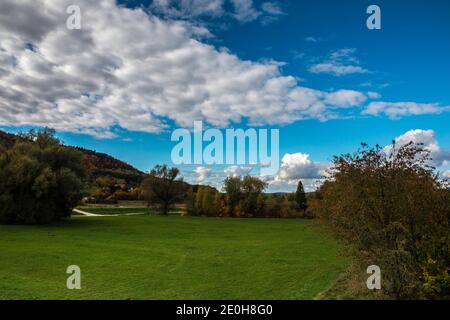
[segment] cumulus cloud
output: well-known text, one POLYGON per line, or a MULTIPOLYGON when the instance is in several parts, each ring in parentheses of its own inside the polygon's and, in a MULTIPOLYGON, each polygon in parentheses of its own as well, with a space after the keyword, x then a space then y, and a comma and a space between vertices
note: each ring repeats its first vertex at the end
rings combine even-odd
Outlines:
POLYGON ((308 178, 312 179, 317 178, 321 178, 325 175, 325 171, 329 168, 329 164, 319 163, 315 162, 311 160, 309 154, 302 153, 298 153, 290 154, 288 153, 283 156, 281 163, 280 169, 277 176, 281 179, 286 180, 293 180, 303 178, 308 178))
MULTIPOLYGON (((442 149, 439 144, 435 136, 435 132, 433 130, 429 130, 415 129, 416 130, 411 130, 399 136, 394 139, 396 147, 399 148, 407 144, 412 142, 418 144, 423 144, 423 148, 429 151, 432 159, 432 164, 436 166, 443 166, 450 161, 450 151, 442 149)), ((391 144, 385 147, 386 152, 391 152, 393 147, 391 144)))
MULTIPOLYGON (((336 76, 341 76, 351 74, 362 74, 370 72, 359 65, 359 61, 354 55, 357 49, 353 48, 345 48, 343 49, 332 52, 326 60, 320 63, 314 64, 309 67, 309 71, 312 73, 319 74, 319 73, 330 74, 336 76)), ((310 41, 314 40, 308 38, 306 38, 310 41)))
POLYGON ((204 120, 211 125, 223 127, 247 119, 249 123, 257 125, 272 124, 287 124, 302 119, 314 118, 324 120, 335 117, 335 108, 353 106, 358 101, 363 101, 362 94, 348 91, 330 92, 316 90, 299 86, 295 77, 280 75, 280 63, 273 61, 257 62, 240 59, 225 49, 217 49, 198 40, 205 32, 189 23, 162 19, 138 9, 121 8, 112 0, 89 1, 85 0, 3 0, 0 5, 0 125, 20 125, 49 126, 59 130, 110 138, 118 135, 113 128, 121 127, 132 131, 159 132, 168 127, 168 118, 181 126, 191 127, 194 120, 204 120), (68 30, 66 26, 66 8, 73 4, 80 5, 82 16, 82 30, 68 30))
POLYGON ((328 104, 332 106, 341 107, 345 108, 346 107, 352 107, 360 105, 367 100, 366 96, 360 92, 352 90, 340 90, 335 92, 334 92, 327 95, 325 101, 328 104))
MULTIPOLYGON (((277 175, 262 178, 269 184, 270 191, 294 191, 297 184, 300 179, 303 183, 307 192, 314 191, 329 177, 329 173, 332 168, 332 163, 320 162, 315 162, 310 159, 310 155, 305 153, 295 153, 291 154, 287 153, 282 158, 280 169, 277 175)), ((445 150, 440 147, 433 130, 426 130, 417 129, 408 131, 394 139, 397 149, 411 142, 423 144, 423 147, 429 151, 432 159, 431 164, 437 167, 444 167, 450 165, 450 150, 445 150)), ((386 153, 392 152, 393 145, 387 145, 384 149, 386 153)), ((450 178, 450 169, 442 173, 443 177, 450 178)))
POLYGON ((207 178, 211 177, 212 172, 211 168, 203 167, 204 166, 199 166, 195 168, 194 172, 196 176, 196 179, 197 183, 205 183, 207 179, 207 178))
POLYGON ((302 180, 306 191, 314 191, 323 181, 327 174, 327 170, 331 168, 331 163, 321 163, 312 161, 309 154, 303 153, 296 153, 292 154, 286 153, 282 159, 280 169, 277 175, 264 178, 269 185, 269 189, 273 191, 280 191, 293 190, 297 185, 299 180, 302 180))
POLYGON ((224 169, 224 172, 225 176, 232 176, 234 177, 239 176, 249 175, 253 168, 252 167, 234 166, 229 166, 224 169))
POLYGON ((384 114, 393 119, 398 118, 402 116, 417 115, 432 114, 438 114, 443 112, 450 111, 450 106, 442 106, 436 103, 432 103, 424 104, 412 102, 371 102, 362 112, 363 115, 372 115, 376 116, 382 114, 384 114))

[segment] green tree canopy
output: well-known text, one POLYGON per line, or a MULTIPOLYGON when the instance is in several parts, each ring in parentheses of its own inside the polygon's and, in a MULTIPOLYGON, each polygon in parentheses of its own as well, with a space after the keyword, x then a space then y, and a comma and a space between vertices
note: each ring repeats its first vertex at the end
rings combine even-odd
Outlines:
POLYGON ((57 221, 70 216, 73 208, 78 204, 82 197, 87 174, 83 165, 82 156, 78 151, 64 146, 55 138, 54 131, 49 129, 36 132, 31 130, 28 134, 22 134, 13 147, 0 153, 0 223, 9 223, 39 224, 57 221))

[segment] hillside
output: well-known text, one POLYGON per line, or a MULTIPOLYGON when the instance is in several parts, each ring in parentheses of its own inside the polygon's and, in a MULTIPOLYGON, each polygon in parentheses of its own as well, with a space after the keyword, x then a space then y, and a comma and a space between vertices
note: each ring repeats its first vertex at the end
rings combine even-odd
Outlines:
POLYGON ((7 148, 11 147, 14 143, 17 137, 17 136, 5 132, 0 130, 0 148, 7 148))
MULTIPOLYGON (((86 166, 91 175, 91 179, 94 180, 99 177, 111 177, 117 179, 124 179, 129 186, 136 186, 141 183, 144 173, 130 165, 109 155, 91 150, 77 147, 65 146, 68 148, 73 148, 78 150, 83 153, 86 166)), ((9 148, 14 145, 15 141, 20 138, 19 136, 5 132, 0 130, 0 150, 9 148)))
POLYGON ((76 147, 70 147, 76 149, 83 153, 86 166, 91 175, 92 179, 109 176, 118 179, 123 179, 131 186, 136 186, 141 184, 144 173, 130 165, 107 154, 97 152, 92 150, 76 147))

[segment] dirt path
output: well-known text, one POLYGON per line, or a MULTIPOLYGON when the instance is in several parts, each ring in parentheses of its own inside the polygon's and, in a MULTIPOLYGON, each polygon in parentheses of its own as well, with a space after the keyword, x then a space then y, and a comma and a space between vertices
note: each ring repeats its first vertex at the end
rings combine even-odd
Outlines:
POLYGON ((77 209, 73 209, 73 212, 75 212, 83 216, 92 217, 105 217, 120 216, 124 216, 139 215, 143 215, 143 213, 134 213, 116 214, 95 214, 84 211, 77 209))

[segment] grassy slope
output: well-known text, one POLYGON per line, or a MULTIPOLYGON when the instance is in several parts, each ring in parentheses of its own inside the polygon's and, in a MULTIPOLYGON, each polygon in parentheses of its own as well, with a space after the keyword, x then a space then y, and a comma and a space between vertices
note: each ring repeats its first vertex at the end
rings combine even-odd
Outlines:
POLYGON ((337 253, 339 249, 334 241, 312 228, 310 221, 301 220, 233 219, 197 218, 191 217, 129 216, 125 217, 74 217, 68 222, 52 226, 0 226, 0 299, 81 299, 266 299, 311 299, 328 288, 346 266, 348 261, 337 253), (82 290, 68 290, 65 286, 67 276, 64 271, 71 264, 80 265, 82 273, 82 290))

